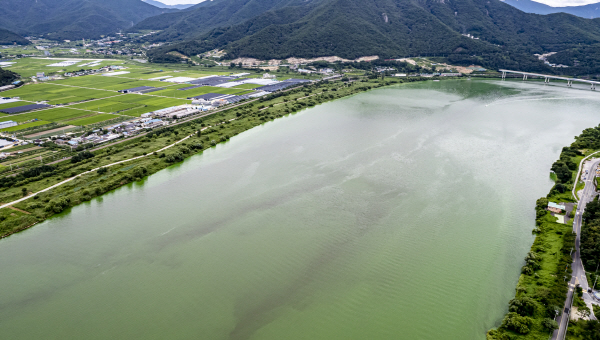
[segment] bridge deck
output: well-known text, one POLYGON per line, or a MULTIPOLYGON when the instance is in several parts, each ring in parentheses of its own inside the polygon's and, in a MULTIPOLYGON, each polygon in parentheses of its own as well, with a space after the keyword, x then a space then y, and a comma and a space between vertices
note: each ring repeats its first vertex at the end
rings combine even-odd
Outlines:
POLYGON ((591 84, 600 84, 600 81, 585 80, 583 79, 575 78, 571 78, 556 76, 548 75, 533 73, 517 71, 501 69, 500 68, 498 72, 519 74, 529 76, 533 76, 545 78, 552 79, 564 80, 574 82, 579 82, 591 84))

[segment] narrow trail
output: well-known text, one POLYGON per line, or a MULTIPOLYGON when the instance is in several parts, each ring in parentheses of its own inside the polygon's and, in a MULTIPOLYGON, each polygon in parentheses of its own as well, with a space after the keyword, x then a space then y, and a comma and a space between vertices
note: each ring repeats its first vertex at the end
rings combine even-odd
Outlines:
MULTIPOLYGON (((22 212, 25 212, 16 208, 12 207, 12 205, 19 203, 28 199, 37 194, 45 192, 74 180, 84 175, 92 173, 97 170, 101 168, 109 167, 120 164, 140 159, 151 156, 156 152, 161 152, 170 148, 196 135, 198 131, 174 143, 160 149, 144 155, 120 161, 105 165, 86 171, 75 176, 58 183, 22 198, 0 206, 0 209, 7 208, 18 210, 22 212)), ((203 131, 213 126, 208 126, 201 129, 200 131, 203 131)), ((63 162, 63 159, 59 160, 63 162)))

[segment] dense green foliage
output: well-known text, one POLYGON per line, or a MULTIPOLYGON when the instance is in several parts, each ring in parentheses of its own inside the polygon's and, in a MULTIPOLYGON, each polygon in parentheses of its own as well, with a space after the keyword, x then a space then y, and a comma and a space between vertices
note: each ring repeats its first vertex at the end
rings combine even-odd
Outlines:
POLYGON ((26 39, 19 35, 8 30, 2 29, 0 29, 0 45, 10 45, 14 44, 23 45, 27 45, 31 43, 26 39))
POLYGON ((43 35, 47 38, 60 40, 69 39, 95 38, 131 27, 131 25, 151 16, 154 16, 174 10, 157 8, 140 0, 0 0, 0 27, 24 35, 43 35))
POLYGON ((174 50, 186 55, 192 55, 216 48, 225 48, 229 58, 252 57, 263 59, 297 57, 314 57, 334 55, 351 59, 372 54, 387 58, 423 55, 441 55, 458 64, 475 63, 490 67, 501 67, 550 72, 557 71, 536 60, 532 54, 566 49, 600 42, 600 20, 588 20, 564 14, 542 16, 524 13, 498 0, 465 0, 416 2, 404 0, 317 0, 306 1, 282 0, 221 0, 181 13, 164 15, 140 23, 139 28, 165 29, 162 33, 152 38, 161 41, 184 40, 180 43, 156 49, 150 53, 151 59, 166 61, 164 54, 174 50), (479 39, 471 39, 460 34, 471 34, 479 39), (215 18, 223 19, 218 24, 215 18), (249 9, 250 4, 258 6, 249 9))
POLYGON ((2 86, 10 84, 19 79, 20 77, 19 75, 9 70, 5 70, 1 68, 0 69, 0 86, 2 86))
POLYGON ((598 196, 594 200, 586 205, 586 209, 583 215, 584 222, 582 227, 581 236, 581 258, 585 267, 589 271, 593 271, 597 268, 600 258, 600 201, 598 201, 598 196))
POLYGON ((585 75, 591 75, 600 73, 600 44, 594 44, 588 46, 584 45, 561 51, 549 57, 548 60, 553 63, 566 65, 570 67, 564 68, 560 71, 565 74, 578 75, 576 74, 585 75))

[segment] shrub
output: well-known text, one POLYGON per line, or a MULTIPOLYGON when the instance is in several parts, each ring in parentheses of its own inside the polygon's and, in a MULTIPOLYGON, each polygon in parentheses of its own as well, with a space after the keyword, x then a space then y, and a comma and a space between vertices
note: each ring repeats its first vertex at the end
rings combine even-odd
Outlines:
POLYGON ((102 167, 98 169, 97 172, 98 175, 103 175, 107 173, 108 171, 109 170, 105 167, 102 167))
POLYGON ((183 160, 184 158, 183 154, 176 152, 177 153, 170 154, 166 156, 165 161, 167 161, 169 163, 173 163, 178 162, 183 160))
POLYGON ((513 330, 521 334, 526 334, 530 331, 529 327, 533 322, 533 318, 526 316, 522 316, 514 312, 509 312, 503 320, 502 327, 513 330))
POLYGON ((532 298, 525 296, 526 297, 512 299, 509 303, 509 312, 513 312, 517 313, 522 316, 532 316, 535 311, 535 302, 532 298))
POLYGON ((93 156, 95 155, 88 151, 83 151, 79 153, 71 158, 71 162, 73 163, 77 163, 90 158, 95 157, 93 156))
POLYGON ((62 197, 57 199, 49 201, 48 205, 46 206, 45 210, 50 212, 59 213, 61 212, 68 207, 69 207, 71 201, 69 197, 62 197))
POLYGON ((28 209, 26 210, 31 210, 43 207, 44 205, 43 203, 39 202, 35 202, 28 204, 26 208, 28 209))

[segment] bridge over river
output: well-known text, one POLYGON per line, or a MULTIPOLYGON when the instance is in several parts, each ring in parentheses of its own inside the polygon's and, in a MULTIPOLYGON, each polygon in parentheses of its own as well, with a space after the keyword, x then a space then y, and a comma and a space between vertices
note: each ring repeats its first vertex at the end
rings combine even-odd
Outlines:
POLYGON ((600 84, 600 81, 595 81, 576 78, 563 77, 559 76, 546 75, 542 74, 532 73, 517 71, 501 69, 498 71, 502 73, 502 77, 503 81, 506 77, 506 74, 509 73, 523 75, 523 80, 527 80, 529 76, 534 77, 543 78, 545 79, 545 83, 549 83, 551 78, 552 79, 567 81, 567 86, 571 87, 573 82, 578 82, 583 83, 590 84, 591 90, 595 90, 597 84, 600 84))

